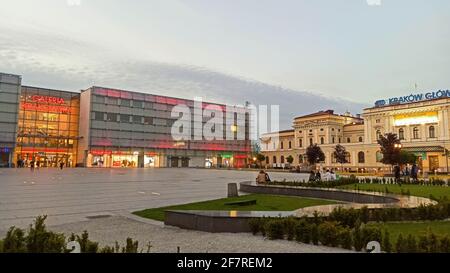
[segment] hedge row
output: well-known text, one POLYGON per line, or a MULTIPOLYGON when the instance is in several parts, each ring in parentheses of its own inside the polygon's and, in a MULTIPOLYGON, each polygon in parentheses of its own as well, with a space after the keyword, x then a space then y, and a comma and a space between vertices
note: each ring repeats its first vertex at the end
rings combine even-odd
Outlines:
MULTIPOLYGON (((71 241, 77 241, 80 245, 81 253, 138 253, 139 251, 139 246, 138 241, 134 241, 130 238, 127 238, 125 247, 122 247, 116 242, 114 246, 107 246, 100 248, 98 242, 94 242, 90 240, 87 231, 79 235, 72 234, 66 241, 64 234, 60 234, 49 231, 46 228, 45 221, 48 216, 39 216, 29 228, 27 232, 21 229, 12 226, 7 233, 4 239, 0 240, 0 253, 67 253, 73 251, 67 249, 67 243, 71 241)), ((150 243, 147 247, 147 252, 150 251, 151 246, 150 243)), ((144 252, 142 248, 140 252, 144 252)))
POLYGON ((441 179, 430 178, 429 180, 413 180, 408 177, 400 179, 401 180, 397 181, 393 178, 388 178, 384 177, 380 178, 376 177, 374 178, 366 177, 360 178, 353 175, 349 177, 342 177, 337 180, 329 181, 321 181, 309 182, 304 180, 298 181, 288 181, 285 179, 281 181, 276 181, 268 182, 269 185, 299 186, 310 187, 316 187, 331 188, 340 186, 344 185, 355 184, 384 184, 388 185, 392 184, 399 185, 405 184, 414 185, 441 186, 448 186, 448 181, 441 179))
POLYGON ((249 224, 253 234, 255 235, 259 233, 272 240, 279 239, 295 240, 302 243, 335 247, 358 251, 366 250, 365 248, 369 242, 374 241, 380 242, 382 252, 415 252, 432 253, 441 252, 450 253, 450 238, 447 236, 438 236, 428 230, 427 235, 419 236, 418 240, 414 236, 408 235, 405 240, 401 234, 393 247, 389 232, 384 229, 384 233, 379 227, 375 227, 359 224, 352 228, 342 225, 336 221, 320 220, 316 218, 312 219, 287 217, 289 218, 257 218, 250 220, 249 224))

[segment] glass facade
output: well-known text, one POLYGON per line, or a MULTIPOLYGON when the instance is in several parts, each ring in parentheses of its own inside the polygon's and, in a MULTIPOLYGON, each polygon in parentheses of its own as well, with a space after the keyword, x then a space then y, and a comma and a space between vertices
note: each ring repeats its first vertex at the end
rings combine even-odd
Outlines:
POLYGON ((15 142, 17 130, 17 123, 19 103, 19 98, 21 83, 21 77, 17 75, 13 75, 0 73, 0 167, 9 167, 14 166, 13 153, 15 146, 15 142))
POLYGON ((237 140, 237 132, 249 131, 249 118, 244 109, 240 107, 239 112, 228 117, 223 113, 223 125, 218 134, 224 138, 228 135, 235 135, 234 140, 197 140, 199 131, 202 139, 202 130, 197 131, 195 127, 203 128, 210 118, 204 116, 204 109, 209 106, 214 106, 225 111, 225 105, 206 103, 200 104, 201 109, 196 109, 195 101, 120 90, 97 87, 93 87, 81 93, 82 114, 81 120, 85 121, 80 128, 80 136, 89 135, 88 140, 81 145, 78 153, 84 153, 85 160, 82 164, 88 167, 96 166, 109 167, 207 167, 215 166, 232 167, 245 167, 247 155, 250 150, 250 143, 248 133, 244 140, 237 140), (172 125, 179 117, 171 117, 173 107, 181 104, 187 106, 191 112, 191 140, 176 141, 172 137, 172 125), (193 123, 196 120, 201 120, 200 124, 193 123), (228 158, 221 155, 225 153, 229 154, 228 158), (198 112, 202 116, 195 116, 198 112), (235 124, 228 127, 227 124, 235 124))
POLYGON ((22 161, 24 166, 28 166, 33 160, 38 165, 44 167, 57 167, 62 163, 68 167, 74 167, 77 159, 78 129, 80 99, 80 95, 77 93, 31 87, 22 87, 20 98, 20 103, 16 153, 16 158, 17 162, 22 161))

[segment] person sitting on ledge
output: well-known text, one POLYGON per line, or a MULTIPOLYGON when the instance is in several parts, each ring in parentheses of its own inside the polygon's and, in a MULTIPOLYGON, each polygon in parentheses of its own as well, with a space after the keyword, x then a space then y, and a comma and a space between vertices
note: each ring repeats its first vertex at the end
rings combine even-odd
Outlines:
POLYGON ((264 170, 260 170, 260 171, 256 179, 257 184, 263 184, 270 181, 270 179, 268 175, 264 170))

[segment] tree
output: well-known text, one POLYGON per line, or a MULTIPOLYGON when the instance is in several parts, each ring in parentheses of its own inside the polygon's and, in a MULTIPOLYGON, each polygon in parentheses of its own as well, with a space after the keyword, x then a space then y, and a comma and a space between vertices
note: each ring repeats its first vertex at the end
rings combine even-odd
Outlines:
POLYGON ((417 156, 413 153, 402 150, 400 153, 400 164, 412 164, 416 163, 417 159, 417 156))
POLYGON ((382 163, 392 165, 399 164, 400 162, 400 149, 395 147, 396 144, 400 144, 400 140, 398 139, 396 134, 392 133, 387 133, 387 134, 379 136, 378 144, 381 146, 381 153, 383 154, 383 158, 381 160, 382 163))
POLYGON ((321 149, 317 144, 315 144, 310 146, 309 146, 306 151, 307 161, 310 163, 308 164, 314 165, 325 160, 325 155, 321 149))
POLYGON ((347 158, 347 152, 344 146, 337 144, 334 149, 335 149, 333 153, 334 156, 336 160, 336 162, 341 164, 341 168, 344 163, 348 163, 347 158))
POLYGON ((266 160, 266 156, 264 154, 258 153, 256 156, 256 158, 259 164, 259 166, 261 166, 261 162, 265 160, 266 160))
POLYGON ((294 160, 294 159, 290 154, 286 159, 286 161, 290 164, 292 164, 294 160))

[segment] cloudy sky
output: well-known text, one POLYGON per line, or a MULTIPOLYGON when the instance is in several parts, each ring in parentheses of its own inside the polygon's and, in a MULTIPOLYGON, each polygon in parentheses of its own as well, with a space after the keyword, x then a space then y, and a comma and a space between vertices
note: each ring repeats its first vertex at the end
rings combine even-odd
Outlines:
POLYGON ((187 98, 203 96, 205 100, 230 103, 280 104, 281 108, 281 127, 288 127, 293 116, 326 109, 357 112, 381 98, 411 94, 417 82, 418 92, 450 88, 450 1, 444 0, 222 0, 0 0, 0 71, 23 75, 23 84, 78 91, 93 85, 106 86, 187 98), (378 2, 382 5, 367 5, 378 2))

